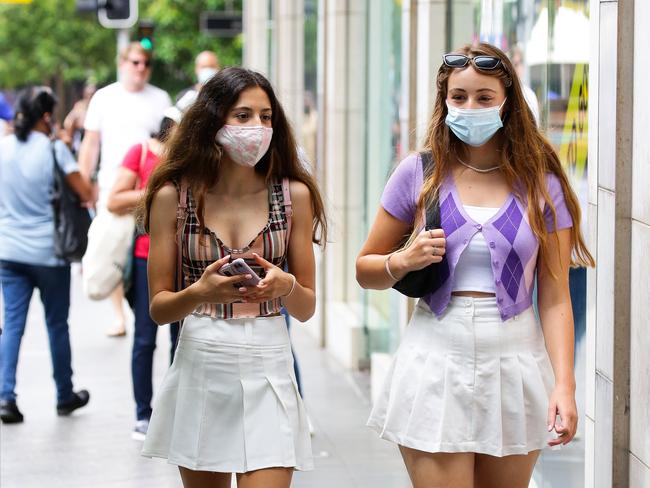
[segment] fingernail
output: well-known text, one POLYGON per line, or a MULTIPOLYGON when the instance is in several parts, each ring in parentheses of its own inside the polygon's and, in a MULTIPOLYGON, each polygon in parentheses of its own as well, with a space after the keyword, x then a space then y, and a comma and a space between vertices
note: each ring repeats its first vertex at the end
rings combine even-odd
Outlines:
POLYGON ((245 276, 246 279, 250 279, 253 277, 249 274, 248 274, 246 275, 245 276))
POLYGON ((548 425, 548 429, 549 433, 551 431, 553 427, 552 424, 550 424, 548 425))

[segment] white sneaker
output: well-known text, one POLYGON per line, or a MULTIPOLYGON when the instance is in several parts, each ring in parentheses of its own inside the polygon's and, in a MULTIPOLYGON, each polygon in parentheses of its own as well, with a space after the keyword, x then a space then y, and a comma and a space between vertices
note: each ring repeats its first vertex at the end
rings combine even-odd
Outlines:
POLYGON ((132 432, 132 439, 139 441, 144 441, 145 439, 149 424, 149 420, 138 420, 135 425, 134 429, 132 432))

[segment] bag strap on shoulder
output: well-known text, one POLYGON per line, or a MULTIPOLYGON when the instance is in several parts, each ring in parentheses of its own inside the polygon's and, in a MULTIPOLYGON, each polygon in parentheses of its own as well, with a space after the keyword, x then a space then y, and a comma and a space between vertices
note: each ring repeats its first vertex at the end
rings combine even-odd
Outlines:
POLYGON ((290 192, 289 178, 282 178, 283 201, 287 223, 286 243, 288 247, 290 233, 291 235, 292 219, 293 213, 290 192))
MULTIPOLYGON (((438 198, 436 197, 431 206, 427 208, 425 226, 426 230, 440 228, 441 225, 440 210, 438 198)), ((422 162, 423 180, 429 176, 433 170, 434 163, 431 151, 422 151, 420 155, 422 162)))
POLYGON ((176 279, 177 291, 183 290, 182 258, 182 250, 184 229, 187 218, 187 196, 188 186, 185 181, 181 181, 179 185, 179 199, 176 217, 177 221, 176 230, 177 256, 177 266, 176 279))
POLYGON ((430 172, 433 168, 433 160, 431 151, 424 151, 419 153, 422 161, 422 165, 423 175, 425 178, 430 172))

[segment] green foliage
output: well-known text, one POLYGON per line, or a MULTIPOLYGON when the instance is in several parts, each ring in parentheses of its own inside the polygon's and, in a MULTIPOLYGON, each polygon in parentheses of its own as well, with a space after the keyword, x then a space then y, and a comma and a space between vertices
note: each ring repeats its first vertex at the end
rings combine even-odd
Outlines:
POLYGON ((140 18, 152 20, 155 24, 154 41, 154 69, 152 83, 164 88, 173 94, 194 83, 194 59, 198 53, 204 50, 211 50, 216 52, 222 67, 241 64, 242 56, 242 36, 222 39, 205 35, 199 31, 199 18, 202 11, 223 11, 230 3, 235 11, 242 11, 242 0, 151 0, 147 2, 141 2, 140 18))
MULTIPOLYGON (((116 31, 100 26, 94 14, 80 14, 75 11, 75 0, 36 0, 29 4, 0 5, 0 89, 11 89, 30 83, 50 83, 54 77, 66 82, 94 77, 99 84, 105 84, 115 78, 116 31)), ((200 51, 208 49, 216 52, 222 66, 241 64, 242 55, 242 35, 232 39, 213 38, 199 32, 199 19, 201 12, 208 10, 222 11, 229 5, 238 11, 242 11, 242 0, 151 0, 140 2, 140 18, 153 20, 155 27, 153 38, 154 46, 154 67, 152 83, 167 90, 172 94, 194 83, 194 58, 200 51)), ((131 34, 136 37, 136 27, 131 34)))
POLYGON ((75 2, 71 0, 38 0, 28 4, 0 5, 0 87, 12 89, 30 83, 48 83, 55 76, 65 81, 82 80, 92 76, 99 81, 105 81, 114 75, 115 43, 114 33, 99 26, 95 17, 91 15, 81 15, 75 12, 75 2))

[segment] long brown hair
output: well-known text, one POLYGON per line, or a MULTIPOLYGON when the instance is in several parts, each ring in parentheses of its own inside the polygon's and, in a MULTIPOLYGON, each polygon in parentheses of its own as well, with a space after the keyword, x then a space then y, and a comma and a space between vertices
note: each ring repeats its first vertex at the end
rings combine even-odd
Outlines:
POLYGON ((151 205, 155 194, 168 182, 178 183, 182 180, 188 184, 197 203, 197 213, 200 226, 204 227, 204 206, 206 193, 219 179, 222 150, 215 141, 216 132, 224 125, 230 110, 244 90, 257 87, 265 91, 271 104, 273 134, 269 149, 255 167, 256 172, 265 176, 267 182, 285 177, 303 182, 310 190, 313 210, 312 239, 314 243, 325 244, 327 235, 327 226, 323 202, 316 182, 299 160, 294 137, 286 116, 268 80, 259 73, 239 67, 229 67, 220 71, 203 86, 194 104, 190 106, 168 141, 162 160, 149 178, 142 210, 145 231, 149 231, 151 205))
MULTIPOLYGON (((567 207, 573 221, 571 232, 571 265, 594 266, 594 260, 586 246, 580 231, 581 212, 578 200, 569 183, 555 150, 537 129, 533 115, 526 102, 515 70, 505 53, 490 44, 481 43, 477 45, 467 45, 453 52, 473 57, 482 55, 498 57, 502 62, 495 70, 480 70, 481 74, 498 77, 503 84, 506 93, 500 162, 507 182, 521 201, 527 202, 527 211, 531 228, 540 244, 542 262, 547 268, 548 235, 540 202, 546 202, 556 222, 556 210, 547 190, 546 173, 555 174, 560 181, 567 207)), ((465 146, 446 125, 448 80, 454 68, 447 67, 443 62, 438 71, 436 100, 424 143, 425 149, 431 150, 435 162, 434 169, 425 180, 418 200, 416 229, 421 228, 423 211, 435 198, 445 176, 450 170, 450 154, 464 154, 465 146)))

